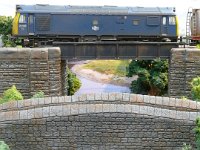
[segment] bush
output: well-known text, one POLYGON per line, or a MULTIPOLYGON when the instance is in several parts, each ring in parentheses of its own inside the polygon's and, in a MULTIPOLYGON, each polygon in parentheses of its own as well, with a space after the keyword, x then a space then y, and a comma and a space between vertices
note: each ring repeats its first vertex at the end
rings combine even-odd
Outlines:
POLYGON ((31 98, 31 99, 38 98, 44 98, 45 96, 44 92, 42 91, 38 91, 40 92, 36 92, 31 98))
POLYGON ((75 74, 70 71, 68 67, 67 69, 67 82, 68 88, 67 86, 68 94, 69 95, 74 95, 74 94, 81 86, 81 81, 77 78, 75 74))
POLYGON ((191 84, 192 88, 191 90, 192 98, 193 99, 197 101, 200 101, 200 77, 198 77, 193 79, 192 80, 191 84))
POLYGON ((197 150, 200 150, 200 117, 196 119, 196 126, 194 130, 195 130, 195 137, 197 150))
POLYGON ((0 141, 0 150, 10 150, 9 146, 6 144, 4 143, 6 142, 0 141))
POLYGON ((133 60, 130 64, 128 70, 128 76, 137 75, 138 75, 138 79, 132 82, 131 87, 131 91, 134 93, 142 94, 157 95, 162 95, 166 93, 168 88, 168 61, 166 60, 162 60, 156 59, 158 60, 133 60))
POLYGON ((0 103, 4 103, 12 100, 23 100, 23 97, 21 93, 17 90, 15 85, 14 84, 11 88, 5 91, 4 92, 2 98, 0 99, 0 103))

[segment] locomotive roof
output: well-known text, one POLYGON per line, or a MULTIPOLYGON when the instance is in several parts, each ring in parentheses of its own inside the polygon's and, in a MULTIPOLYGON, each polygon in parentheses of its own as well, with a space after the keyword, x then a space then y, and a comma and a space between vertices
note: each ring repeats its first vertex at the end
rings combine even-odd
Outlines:
POLYGON ((108 15, 122 15, 141 14, 149 14, 164 15, 162 14, 174 15, 175 13, 175 8, 171 7, 127 7, 107 6, 69 6, 71 5, 64 6, 54 5, 42 4, 38 4, 36 5, 17 5, 16 8, 18 12, 37 13, 56 13, 75 14, 92 14, 101 15, 99 14, 108 15))

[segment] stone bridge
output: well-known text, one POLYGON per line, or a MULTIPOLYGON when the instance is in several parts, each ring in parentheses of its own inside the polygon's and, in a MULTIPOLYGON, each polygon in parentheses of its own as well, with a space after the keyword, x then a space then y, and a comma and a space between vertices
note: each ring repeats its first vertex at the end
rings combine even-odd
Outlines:
POLYGON ((38 99, 29 99, 21 101, 14 101, 0 105, 0 138, 10 145, 12 150, 119 150, 132 149, 143 150, 158 149, 160 150, 181 149, 184 143, 194 145, 194 133, 193 129, 195 125, 195 120, 200 114, 200 102, 164 97, 157 97, 151 96, 121 93, 103 93, 99 94, 89 94, 74 96, 49 97, 38 99))

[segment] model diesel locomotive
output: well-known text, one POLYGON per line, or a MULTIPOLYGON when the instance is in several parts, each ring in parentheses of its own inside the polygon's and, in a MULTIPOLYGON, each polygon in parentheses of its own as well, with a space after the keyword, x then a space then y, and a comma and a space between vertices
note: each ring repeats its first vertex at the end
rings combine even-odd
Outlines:
POLYGON ((154 41, 158 42, 165 41, 169 41, 176 42, 178 35, 178 24, 175 12, 175 8, 169 7, 127 7, 105 6, 66 6, 44 5, 39 4, 35 5, 16 5, 16 14, 13 23, 13 36, 22 38, 24 40, 24 44, 30 46, 51 45, 54 41, 69 42, 100 41, 154 41))

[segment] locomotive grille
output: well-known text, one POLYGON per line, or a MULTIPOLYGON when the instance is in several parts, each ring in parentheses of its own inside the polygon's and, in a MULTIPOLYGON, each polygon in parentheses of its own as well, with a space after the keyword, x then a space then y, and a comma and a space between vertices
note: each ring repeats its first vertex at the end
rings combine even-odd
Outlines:
POLYGON ((37 15, 36 18, 36 30, 41 31, 46 31, 50 30, 50 15, 37 15))

